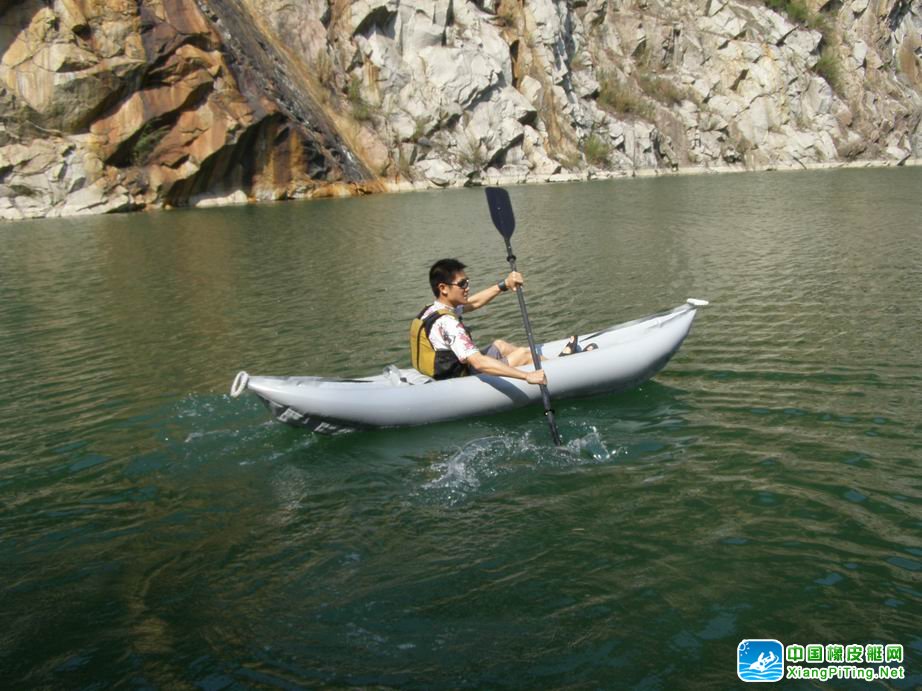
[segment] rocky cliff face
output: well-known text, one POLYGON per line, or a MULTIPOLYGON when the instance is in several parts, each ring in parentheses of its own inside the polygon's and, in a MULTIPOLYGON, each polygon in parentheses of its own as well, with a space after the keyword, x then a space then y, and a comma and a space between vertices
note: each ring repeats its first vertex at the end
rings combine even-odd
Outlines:
POLYGON ((371 192, 402 187, 536 181, 706 167, 713 169, 805 166, 871 160, 899 164, 922 155, 922 4, 916 0, 682 0, 481 0, 359 0, 355 2, 307 0, 0 0, 0 218, 16 218, 128 210, 141 208, 371 192))

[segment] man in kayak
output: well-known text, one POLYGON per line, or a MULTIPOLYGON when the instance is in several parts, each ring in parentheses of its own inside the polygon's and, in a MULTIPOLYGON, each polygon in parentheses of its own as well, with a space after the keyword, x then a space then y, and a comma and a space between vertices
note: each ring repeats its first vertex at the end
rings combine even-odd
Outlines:
POLYGON ((457 259, 441 259, 433 264, 429 273, 429 282, 436 300, 417 315, 411 326, 410 342, 413 365, 421 372, 438 380, 464 376, 474 372, 523 380, 534 385, 547 384, 544 370, 526 372, 516 368, 533 362, 529 347, 517 346, 502 340, 495 340, 483 354, 475 345, 461 318, 462 314, 483 307, 503 292, 516 290, 523 282, 523 276, 516 270, 497 283, 470 296, 470 282, 464 270, 466 266, 457 259))

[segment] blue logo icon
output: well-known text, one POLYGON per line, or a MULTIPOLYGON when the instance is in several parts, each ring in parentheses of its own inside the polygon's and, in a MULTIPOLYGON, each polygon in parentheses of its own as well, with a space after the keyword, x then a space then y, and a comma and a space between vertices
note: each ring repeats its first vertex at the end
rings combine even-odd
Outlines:
POLYGON ((783 646, 779 641, 772 639, 745 639, 738 645, 737 668, 738 677, 745 682, 774 682, 782 679, 784 673, 783 652, 783 646))

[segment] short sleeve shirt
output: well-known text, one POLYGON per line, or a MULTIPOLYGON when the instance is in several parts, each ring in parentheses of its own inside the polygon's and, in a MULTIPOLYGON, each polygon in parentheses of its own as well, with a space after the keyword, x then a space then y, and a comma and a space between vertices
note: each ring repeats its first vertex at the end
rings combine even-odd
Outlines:
MULTIPOLYGON (((436 320, 429 335, 430 341, 435 350, 451 350, 462 364, 472 355, 480 352, 461 324, 459 320, 463 312, 463 306, 459 306, 453 309, 459 319, 444 315, 436 320)), ((449 310, 453 308, 436 301, 422 315, 423 319, 438 310, 449 310)))

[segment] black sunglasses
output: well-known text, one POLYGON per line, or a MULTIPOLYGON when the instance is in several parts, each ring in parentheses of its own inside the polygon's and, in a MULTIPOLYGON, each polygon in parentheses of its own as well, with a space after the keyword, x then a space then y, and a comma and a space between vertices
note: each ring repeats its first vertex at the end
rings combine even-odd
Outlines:
POLYGON ((469 279, 466 278, 456 283, 448 283, 446 285, 457 286, 463 290, 467 289, 470 284, 469 279))

